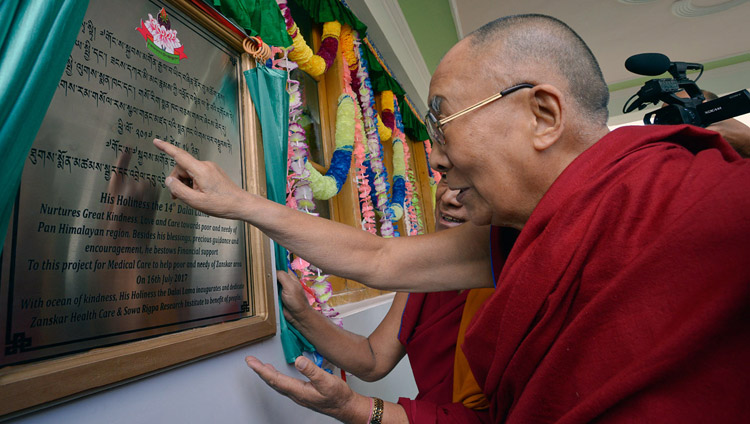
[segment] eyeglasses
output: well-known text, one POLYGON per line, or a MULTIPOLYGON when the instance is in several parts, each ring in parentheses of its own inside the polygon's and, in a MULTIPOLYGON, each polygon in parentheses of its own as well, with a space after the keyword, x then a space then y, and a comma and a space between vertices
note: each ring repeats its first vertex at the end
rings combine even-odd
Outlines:
POLYGON ((503 97, 504 96, 523 88, 533 88, 534 85, 527 83, 522 83, 508 88, 482 101, 442 119, 438 119, 430 109, 425 117, 425 122, 428 133, 431 139, 441 145, 445 145, 445 139, 443 131, 443 126, 449 122, 457 118, 481 107, 503 97))

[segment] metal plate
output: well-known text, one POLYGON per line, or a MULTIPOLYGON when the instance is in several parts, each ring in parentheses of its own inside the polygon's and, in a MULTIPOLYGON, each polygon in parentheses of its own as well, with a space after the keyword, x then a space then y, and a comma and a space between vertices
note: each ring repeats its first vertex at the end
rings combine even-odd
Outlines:
POLYGON ((239 113, 240 55, 172 6, 158 2, 121 0, 91 2, 66 68, 24 168, 17 204, 4 248, 0 278, 0 324, 4 345, 0 353, 0 365, 19 363, 167 333, 253 315, 244 225, 238 222, 208 217, 171 198, 163 182, 175 163, 151 144, 154 137, 175 143, 201 159, 217 162, 237 184, 243 184, 239 113), (156 31, 148 43, 149 15, 155 19, 164 6, 171 31, 156 31), (169 48, 181 43, 183 56, 169 48))

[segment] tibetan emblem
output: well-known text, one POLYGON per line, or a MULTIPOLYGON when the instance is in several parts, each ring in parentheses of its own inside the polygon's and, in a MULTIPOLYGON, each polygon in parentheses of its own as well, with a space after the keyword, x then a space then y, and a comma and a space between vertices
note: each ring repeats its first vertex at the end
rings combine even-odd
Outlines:
POLYGON ((163 7, 159 12, 156 19, 149 13, 149 19, 145 22, 141 19, 141 26, 135 29, 143 36, 146 41, 147 47, 159 58, 169 63, 178 64, 180 60, 188 58, 184 52, 184 48, 177 37, 177 31, 171 28, 170 20, 167 15, 166 11, 163 7))

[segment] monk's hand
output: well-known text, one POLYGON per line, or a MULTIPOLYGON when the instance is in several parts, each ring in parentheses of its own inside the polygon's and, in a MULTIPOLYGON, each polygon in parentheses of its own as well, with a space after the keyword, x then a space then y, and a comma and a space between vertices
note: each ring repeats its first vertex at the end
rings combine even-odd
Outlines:
POLYGON ((262 380, 272 388, 281 394, 288 397, 298 404, 321 413, 331 416, 343 422, 365 422, 369 415, 370 407, 368 398, 354 392, 342 379, 330 374, 318 367, 305 357, 301 356, 296 359, 295 366, 303 375, 309 379, 307 382, 284 375, 275 369, 272 365, 262 363, 256 357, 248 356, 246 362, 250 368, 254 370, 262 380))
POLYGON ((278 271, 277 276, 278 280, 281 285, 282 289, 280 293, 281 299, 284 306, 284 315, 290 323, 294 324, 298 321, 304 321, 304 314, 310 311, 316 312, 311 307, 302 284, 293 271, 278 271))
POLYGON ((176 165, 172 172, 165 180, 165 184, 169 189, 173 197, 177 198, 194 208, 210 215, 226 218, 236 219, 239 212, 238 208, 239 200, 250 195, 233 182, 219 166, 212 162, 199 161, 187 152, 169 143, 158 139, 154 139, 154 145, 176 160, 176 165))

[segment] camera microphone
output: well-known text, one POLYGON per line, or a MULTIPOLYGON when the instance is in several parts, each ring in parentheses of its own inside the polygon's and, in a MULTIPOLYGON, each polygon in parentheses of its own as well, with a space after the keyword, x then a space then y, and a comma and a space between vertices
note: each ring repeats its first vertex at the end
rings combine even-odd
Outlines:
POLYGON ((685 72, 688 70, 698 70, 703 71, 703 65, 697 63, 681 62, 671 62, 669 58, 665 55, 660 53, 641 53, 629 57, 625 62, 626 69, 636 74, 650 76, 657 76, 662 74, 668 72, 678 79, 685 78, 685 72))
POLYGON ((628 71, 641 75, 656 76, 667 72, 671 64, 670 60, 666 55, 658 53, 641 53, 629 57, 625 62, 625 66, 628 71))

